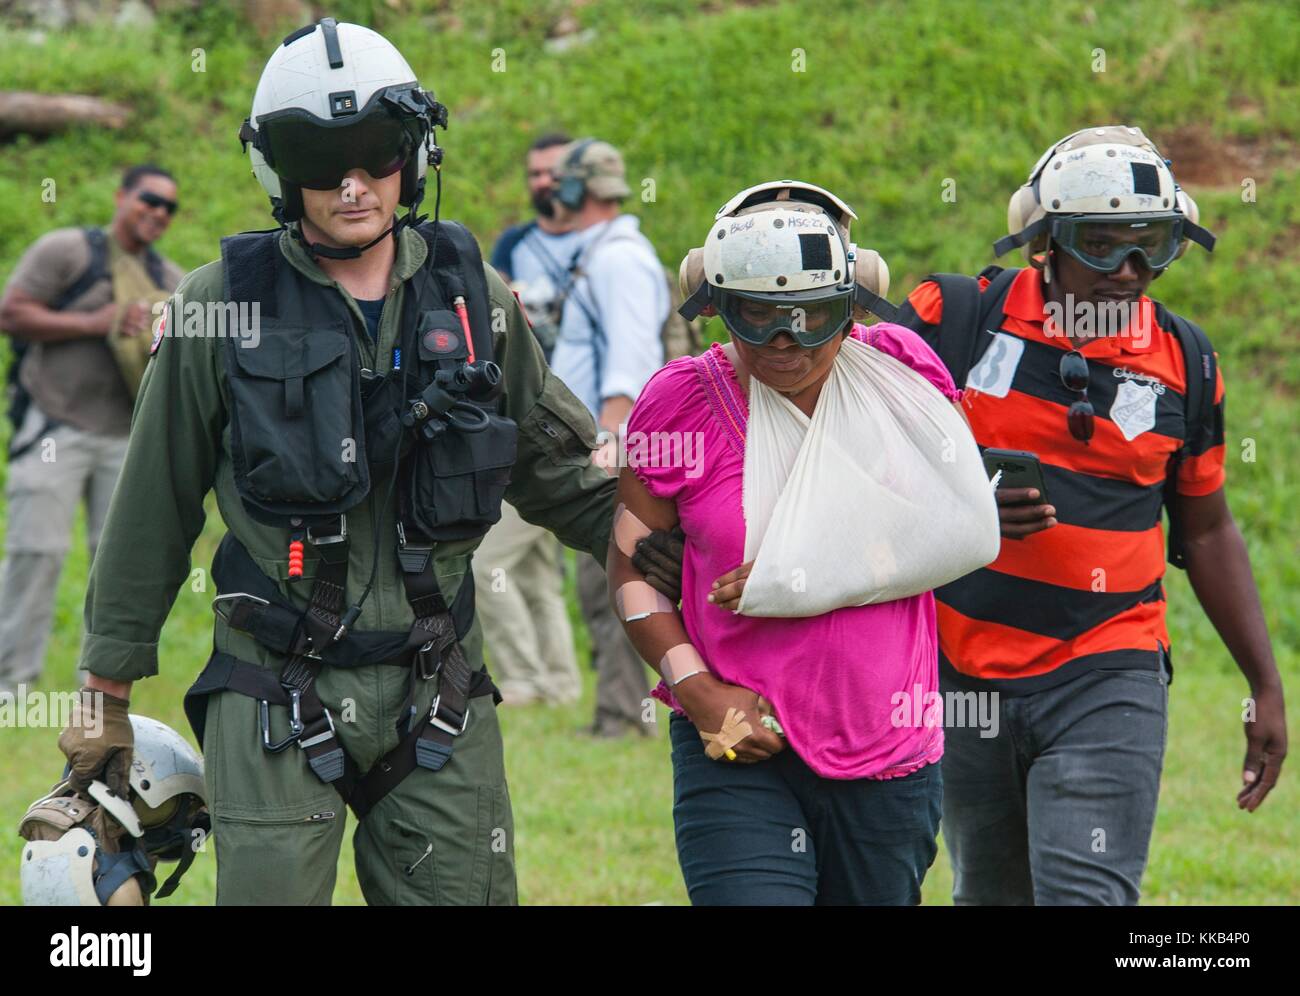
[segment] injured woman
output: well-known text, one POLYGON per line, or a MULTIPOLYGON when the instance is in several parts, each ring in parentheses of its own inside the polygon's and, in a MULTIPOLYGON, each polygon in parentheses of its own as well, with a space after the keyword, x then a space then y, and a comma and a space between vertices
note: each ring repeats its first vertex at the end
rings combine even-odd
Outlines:
POLYGON ((891 320, 887 266, 878 254, 850 243, 851 208, 827 190, 795 181, 777 181, 744 190, 721 209, 702 249, 692 249, 682 264, 683 316, 719 315, 731 341, 668 364, 648 382, 629 417, 627 432, 692 442, 630 457, 621 474, 607 565, 611 598, 637 651, 664 679, 653 693, 670 708, 676 843, 691 902, 716 905, 915 904, 935 854, 941 807, 942 716, 899 707, 900 699, 930 702, 938 691, 934 589, 994 560, 1000 529, 993 493, 960 406, 960 394, 937 356, 913 332, 888 321, 867 327, 853 320, 867 311, 891 320), (632 560, 639 539, 663 530, 677 530, 683 545, 680 607, 651 586, 632 560), (692 452, 693 462, 659 459, 666 452, 692 452))

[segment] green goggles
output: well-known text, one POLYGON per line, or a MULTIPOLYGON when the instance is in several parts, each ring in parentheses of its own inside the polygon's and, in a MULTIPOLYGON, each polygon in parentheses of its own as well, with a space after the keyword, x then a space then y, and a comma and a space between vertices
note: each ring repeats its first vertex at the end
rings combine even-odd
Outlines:
POLYGON ((719 315, 733 336, 749 345, 764 346, 780 332, 787 332, 802 348, 814 348, 824 344, 843 331, 852 319, 853 294, 851 289, 832 298, 802 299, 795 295, 748 294, 714 288, 716 307, 719 315))
POLYGON ((1127 215, 1058 217, 1053 219, 1050 232, 1052 241, 1064 251, 1085 266, 1097 272, 1109 273, 1118 270, 1131 255, 1137 254, 1148 269, 1158 272, 1168 267, 1173 262, 1185 237, 1182 216, 1127 215))

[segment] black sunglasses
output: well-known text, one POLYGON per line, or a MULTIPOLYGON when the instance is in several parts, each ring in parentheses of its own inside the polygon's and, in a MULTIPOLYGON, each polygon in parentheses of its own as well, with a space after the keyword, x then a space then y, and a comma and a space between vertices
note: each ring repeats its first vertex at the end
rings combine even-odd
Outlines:
POLYGON ((138 200, 152 208, 164 208, 169 216, 174 216, 179 207, 178 202, 167 199, 155 193, 148 191, 143 191, 138 194, 138 200))
POLYGON ((1073 350, 1062 356, 1059 366, 1058 375, 1065 388, 1079 396, 1070 406, 1067 415, 1067 420, 1070 433, 1076 439, 1087 444, 1094 434, 1095 411, 1087 396, 1087 391, 1090 381, 1090 373, 1086 358, 1077 350, 1073 350))

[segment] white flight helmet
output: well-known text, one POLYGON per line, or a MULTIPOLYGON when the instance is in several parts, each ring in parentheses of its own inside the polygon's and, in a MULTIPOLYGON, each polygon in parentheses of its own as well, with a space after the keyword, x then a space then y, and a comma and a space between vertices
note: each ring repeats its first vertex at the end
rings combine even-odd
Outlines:
MULTIPOLYGON (((1215 237, 1197 224, 1199 214, 1194 200, 1176 184, 1169 163, 1138 127, 1108 126, 1081 130, 1057 142, 1037 161, 1026 182, 1013 195, 1008 206, 1008 235, 994 244, 994 253, 999 256, 1013 248, 1022 247, 1030 264, 1041 267, 1050 240, 1070 250, 1071 236, 1081 224, 1100 223, 1127 224, 1148 230, 1157 225, 1167 238, 1152 240, 1148 261, 1158 273, 1184 253, 1189 238, 1212 252, 1215 237)), ((1089 260, 1085 254, 1071 252, 1087 265, 1103 270, 1110 260, 1089 260)))
POLYGON ((302 218, 301 188, 335 189, 348 170, 361 167, 377 178, 402 170, 401 205, 418 208, 428 166, 441 164, 441 150, 433 141, 433 128, 447 125, 447 109, 420 86, 411 67, 392 43, 370 28, 325 18, 286 37, 266 64, 256 89, 250 114, 238 133, 250 156, 254 174, 269 195, 278 221, 285 224, 302 218))
POLYGON ((678 312, 690 321, 706 307, 714 307, 734 335, 756 344, 783 328, 783 316, 772 314, 772 327, 745 328, 741 315, 746 300, 786 309, 792 322, 812 314, 816 307, 817 327, 802 333, 797 325, 787 329, 801 344, 813 346, 843 330, 856 311, 869 310, 891 321, 897 310, 884 297, 888 290, 888 267, 876 251, 860 249, 850 241, 850 226, 857 216, 843 200, 823 188, 799 181, 781 180, 756 185, 737 194, 721 208, 703 246, 689 251, 678 274, 685 303, 678 312))
POLYGON ((129 800, 115 795, 101 782, 92 782, 89 801, 77 795, 65 780, 28 808, 19 832, 29 842, 22 851, 21 886, 24 905, 145 905, 156 886, 154 867, 158 861, 178 861, 177 867, 154 898, 169 897, 194 859, 196 836, 210 832, 201 758, 187 742, 171 728, 146 716, 130 715, 134 738, 129 800))

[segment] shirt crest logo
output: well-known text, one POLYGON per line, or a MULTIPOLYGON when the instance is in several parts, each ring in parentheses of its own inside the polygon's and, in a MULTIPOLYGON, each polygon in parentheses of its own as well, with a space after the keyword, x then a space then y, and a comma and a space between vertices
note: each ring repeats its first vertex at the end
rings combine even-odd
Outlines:
POLYGON ((1156 419, 1156 406, 1159 395, 1151 383, 1139 383, 1135 380, 1125 379, 1119 384, 1110 413, 1110 419, 1119 429, 1127 441, 1132 441, 1138 436, 1154 427, 1156 419))

